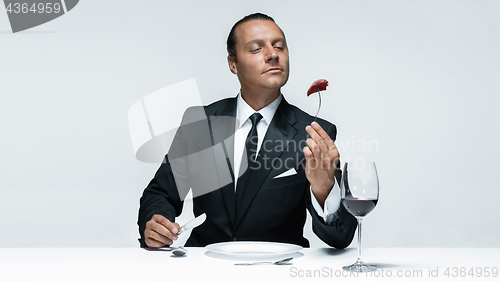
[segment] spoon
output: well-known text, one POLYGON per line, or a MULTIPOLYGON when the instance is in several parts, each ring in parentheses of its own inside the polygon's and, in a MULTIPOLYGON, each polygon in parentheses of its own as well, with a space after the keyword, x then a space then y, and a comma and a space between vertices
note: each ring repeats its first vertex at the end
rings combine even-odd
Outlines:
POLYGON ((275 262, 262 262, 244 263, 238 263, 234 265, 251 265, 262 264, 267 263, 275 265, 282 265, 286 264, 291 260, 294 258, 292 257, 288 258, 287 258, 280 260, 279 260, 275 262))
POLYGON ((188 249, 186 249, 181 246, 172 250, 172 254, 176 256, 182 256, 186 255, 188 251, 186 250, 188 249))

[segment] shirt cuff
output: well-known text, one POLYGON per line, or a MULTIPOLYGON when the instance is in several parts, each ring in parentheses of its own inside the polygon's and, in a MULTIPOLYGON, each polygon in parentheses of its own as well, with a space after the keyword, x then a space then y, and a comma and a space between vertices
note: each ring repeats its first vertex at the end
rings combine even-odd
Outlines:
POLYGON ((332 189, 325 200, 324 209, 320 206, 316 198, 312 192, 311 187, 310 190, 312 204, 315 210, 319 216, 323 218, 324 222, 327 224, 331 224, 337 217, 336 213, 340 207, 340 200, 341 196, 340 193, 340 189, 338 185, 335 179, 334 185, 332 189))

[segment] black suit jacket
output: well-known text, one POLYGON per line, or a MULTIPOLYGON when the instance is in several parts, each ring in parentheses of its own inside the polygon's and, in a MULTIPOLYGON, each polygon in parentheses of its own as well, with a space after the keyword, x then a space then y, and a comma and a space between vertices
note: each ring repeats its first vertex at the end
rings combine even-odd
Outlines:
MULTIPOLYGON (((304 128, 313 121, 313 117, 289 103, 283 98, 269 126, 258 155, 256 168, 247 170, 250 174, 250 183, 245 188, 243 200, 236 207, 236 201, 232 171, 234 122, 236 113, 236 98, 228 98, 204 107, 200 119, 200 111, 188 110, 185 115, 168 154, 141 197, 138 224, 141 237, 140 242, 142 247, 147 247, 144 241, 145 224, 155 214, 160 214, 172 221, 181 213, 183 200, 189 189, 193 190, 193 203, 195 217, 205 212, 207 216, 205 223, 193 230, 185 246, 204 246, 212 243, 231 241, 265 241, 291 243, 306 247, 310 244, 303 236, 303 229, 306 218, 306 209, 311 213, 313 220, 313 231, 319 238, 332 247, 345 248, 351 243, 356 227, 356 219, 341 206, 337 213, 337 219, 328 226, 312 207, 309 184, 305 175, 305 160, 302 150, 308 137, 304 128), (210 160, 199 160, 205 156, 188 158, 184 156, 202 151, 211 156, 210 160), (295 168, 297 174, 279 178, 273 178, 291 168, 295 168), (191 127, 185 124, 203 124, 191 127), (207 185, 216 187, 207 190, 207 185)), ((324 120, 316 119, 334 141, 336 136, 336 126, 324 120)), ((336 178, 339 184, 341 171, 337 169, 336 178)))

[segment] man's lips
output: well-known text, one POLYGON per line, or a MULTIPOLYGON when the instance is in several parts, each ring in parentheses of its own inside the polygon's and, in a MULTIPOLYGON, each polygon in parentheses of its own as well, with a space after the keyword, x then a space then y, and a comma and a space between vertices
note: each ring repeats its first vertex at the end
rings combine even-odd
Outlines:
POLYGON ((278 73, 282 72, 282 69, 280 68, 274 67, 276 68, 271 68, 264 72, 265 73, 278 73))

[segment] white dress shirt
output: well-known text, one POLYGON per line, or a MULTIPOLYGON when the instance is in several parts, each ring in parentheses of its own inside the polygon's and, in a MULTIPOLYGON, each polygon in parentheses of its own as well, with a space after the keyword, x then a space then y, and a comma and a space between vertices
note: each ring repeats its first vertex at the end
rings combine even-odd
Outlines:
MULTIPOLYGON (((251 106, 249 106, 240 95, 237 96, 236 129, 234 140, 234 153, 235 157, 234 162, 235 188, 236 189, 240 166, 244 150, 246 138, 252 127, 252 124, 249 117, 256 112, 251 106)), ((310 188, 310 192, 313 206, 317 213, 323 218, 326 223, 330 223, 335 217, 335 212, 340 208, 340 190, 336 180, 334 180, 334 185, 325 202, 323 210, 317 201, 310 188)), ((278 107, 282 99, 281 93, 275 100, 265 107, 258 111, 263 117, 257 124, 258 141, 257 144, 257 151, 259 151, 264 137, 278 107)))

